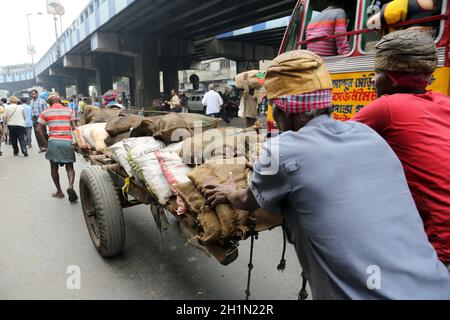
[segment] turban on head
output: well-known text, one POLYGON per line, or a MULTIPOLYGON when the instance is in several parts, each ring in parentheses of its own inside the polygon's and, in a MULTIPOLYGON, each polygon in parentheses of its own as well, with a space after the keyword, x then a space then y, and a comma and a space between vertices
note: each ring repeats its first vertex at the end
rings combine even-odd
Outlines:
POLYGON ((426 31, 415 29, 408 29, 391 33, 383 37, 381 41, 375 46, 375 69, 381 71, 387 71, 407 73, 418 74, 432 74, 437 67, 438 61, 438 55, 436 46, 433 38, 426 31))
POLYGON ((332 97, 332 82, 331 77, 323 61, 318 55, 306 50, 298 50, 288 52, 277 57, 267 71, 265 86, 268 98, 272 104, 278 107, 288 114, 295 113, 300 113, 327 108, 331 107, 332 97))

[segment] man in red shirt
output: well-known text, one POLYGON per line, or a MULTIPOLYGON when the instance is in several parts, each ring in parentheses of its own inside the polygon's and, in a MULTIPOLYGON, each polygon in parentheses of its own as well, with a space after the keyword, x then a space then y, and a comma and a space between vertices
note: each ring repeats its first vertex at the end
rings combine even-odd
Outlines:
POLYGON ((425 32, 417 30, 405 30, 392 33, 384 37, 376 46, 375 65, 376 74, 374 81, 379 99, 362 109, 352 120, 366 124, 379 133, 391 146, 402 162, 410 189, 423 220, 428 237, 438 254, 440 260, 450 266, 450 98, 442 94, 426 90, 437 66, 437 50, 433 39, 425 32))
POLYGON ((61 100, 58 94, 51 94, 48 99, 50 106, 51 107, 42 112, 38 120, 38 124, 37 129, 39 138, 46 153, 46 159, 50 161, 51 167, 51 176, 58 191, 51 196, 60 199, 65 197, 60 184, 59 173, 59 166, 65 166, 67 172, 69 183, 69 187, 67 191, 70 203, 79 200, 74 188, 75 172, 73 165, 76 161, 74 149, 72 145, 72 131, 75 127, 76 121, 76 116, 73 110, 61 104, 61 100), (49 140, 45 140, 45 135, 46 125, 49 129, 49 140))

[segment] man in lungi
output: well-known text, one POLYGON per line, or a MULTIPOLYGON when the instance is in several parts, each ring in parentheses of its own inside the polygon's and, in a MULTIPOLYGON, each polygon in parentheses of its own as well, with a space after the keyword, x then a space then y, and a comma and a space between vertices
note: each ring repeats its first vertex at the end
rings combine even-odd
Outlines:
POLYGON ((76 162, 75 153, 72 143, 72 132, 75 128, 76 122, 76 115, 74 111, 69 108, 62 105, 59 94, 54 93, 49 96, 48 101, 51 107, 42 112, 38 120, 38 137, 43 146, 46 151, 46 159, 50 161, 51 167, 51 175, 54 183, 57 189, 56 193, 52 194, 53 198, 62 199, 65 197, 60 184, 59 173, 59 166, 65 166, 68 175, 69 185, 67 192, 70 202, 78 201, 78 197, 74 189, 75 172, 73 164, 76 162), (45 139, 46 125, 49 129, 49 140, 45 139))

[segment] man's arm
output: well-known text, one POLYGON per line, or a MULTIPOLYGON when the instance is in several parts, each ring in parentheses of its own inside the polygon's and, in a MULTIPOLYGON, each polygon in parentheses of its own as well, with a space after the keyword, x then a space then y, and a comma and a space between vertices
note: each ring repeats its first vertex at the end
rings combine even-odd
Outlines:
POLYGON ((206 196, 207 200, 213 207, 222 203, 231 203, 235 208, 251 212, 259 208, 265 209, 270 212, 281 213, 283 208, 283 201, 288 197, 291 192, 290 185, 290 176, 285 171, 284 166, 280 166, 276 171, 265 172, 262 164, 270 162, 272 152, 265 147, 262 154, 255 165, 251 183, 248 189, 242 190, 238 190, 236 184, 231 180, 224 184, 218 185, 207 185, 202 188, 202 193, 206 196))
MULTIPOLYGON (((346 14, 344 10, 341 11, 343 12, 339 12, 336 18, 335 23, 335 34, 346 33, 347 31, 347 18, 346 14)), ((350 54, 351 50, 348 40, 347 36, 343 36, 336 39, 337 51, 339 55, 346 55, 350 54)))
POLYGON ((39 143, 42 147, 42 149, 48 149, 48 142, 45 137, 45 134, 46 126, 43 125, 39 122, 38 121, 36 129, 38 134, 37 137, 39 141, 39 143))

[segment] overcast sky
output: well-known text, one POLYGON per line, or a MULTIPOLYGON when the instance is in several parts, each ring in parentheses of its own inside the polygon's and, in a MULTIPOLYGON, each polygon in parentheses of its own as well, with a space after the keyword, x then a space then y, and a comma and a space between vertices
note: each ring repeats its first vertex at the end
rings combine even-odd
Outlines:
MULTIPOLYGON (((0 39, 2 46, 0 53, 0 66, 4 66, 27 63, 31 63, 31 57, 27 53, 27 47, 29 40, 26 15, 29 13, 43 12, 43 15, 36 15, 30 16, 31 35, 33 44, 36 46, 37 54, 35 57, 35 63, 43 56, 55 41, 55 33, 53 16, 46 14, 46 0, 0 0, 0 9, 1 13, 0 20, 0 39)), ((60 0, 60 3, 66 8, 66 13, 63 17, 63 29, 65 30, 75 19, 91 0, 60 0)), ((60 34, 60 24, 58 20, 58 34, 60 34)))

